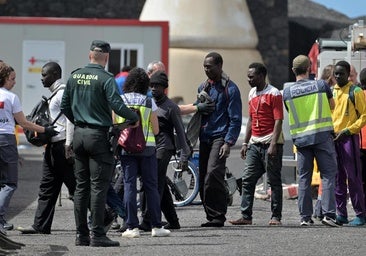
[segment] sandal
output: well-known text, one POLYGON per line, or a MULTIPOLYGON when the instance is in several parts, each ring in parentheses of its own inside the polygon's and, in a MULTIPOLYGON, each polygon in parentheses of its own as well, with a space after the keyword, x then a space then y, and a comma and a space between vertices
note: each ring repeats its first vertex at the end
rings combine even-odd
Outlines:
POLYGON ((282 225, 281 221, 276 217, 272 217, 270 221, 269 220, 269 225, 272 226, 278 226, 282 225))

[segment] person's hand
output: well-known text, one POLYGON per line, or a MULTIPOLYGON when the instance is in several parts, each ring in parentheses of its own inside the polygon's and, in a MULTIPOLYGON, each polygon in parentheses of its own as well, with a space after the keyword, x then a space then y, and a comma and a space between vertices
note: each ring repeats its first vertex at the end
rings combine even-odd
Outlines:
POLYGON ((246 155, 248 147, 248 144, 247 143, 243 143, 242 146, 241 150, 240 151, 241 158, 244 160, 246 159, 246 155))
POLYGON ((226 158, 229 157, 230 153, 230 146, 226 143, 224 143, 223 146, 221 146, 219 153, 219 157, 220 159, 224 157, 226 158))
POLYGON ((182 170, 182 172, 187 171, 188 171, 188 161, 181 161, 180 164, 180 166, 182 170))
POLYGON ((349 130, 347 129, 345 129, 341 131, 340 132, 335 134, 335 136, 334 141, 338 141, 347 136, 350 136, 351 134, 349 130))
POLYGON ((59 134, 60 133, 53 128, 56 128, 56 126, 48 126, 43 128, 45 128, 45 129, 44 133, 49 136, 51 137, 55 136, 59 134))
POLYGON ((70 164, 74 164, 74 153, 72 147, 72 145, 65 145, 65 157, 68 163, 70 164))
POLYGON ((181 171, 188 171, 188 161, 180 161, 178 165, 178 169, 181 169, 181 171))
POLYGON ((205 101, 206 102, 201 102, 197 104, 197 112, 201 113, 199 114, 207 115, 211 113, 215 110, 215 102, 213 101, 209 102, 205 101))
POLYGON ((68 159, 72 157, 73 157, 73 150, 71 145, 65 145, 65 158, 68 159))
POLYGON ((267 152, 268 156, 273 158, 274 157, 277 155, 277 146, 278 145, 274 144, 271 143, 267 150, 267 152))

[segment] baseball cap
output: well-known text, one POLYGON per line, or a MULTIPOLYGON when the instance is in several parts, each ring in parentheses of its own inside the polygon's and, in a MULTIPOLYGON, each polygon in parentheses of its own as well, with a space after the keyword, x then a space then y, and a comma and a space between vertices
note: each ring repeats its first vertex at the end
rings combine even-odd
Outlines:
POLYGON ((310 65, 310 61, 308 57, 304 55, 299 55, 293 59, 293 68, 308 68, 310 65))
POLYGON ((99 51, 105 53, 109 53, 111 50, 110 44, 104 41, 100 40, 94 40, 91 45, 90 50, 93 51, 99 51))

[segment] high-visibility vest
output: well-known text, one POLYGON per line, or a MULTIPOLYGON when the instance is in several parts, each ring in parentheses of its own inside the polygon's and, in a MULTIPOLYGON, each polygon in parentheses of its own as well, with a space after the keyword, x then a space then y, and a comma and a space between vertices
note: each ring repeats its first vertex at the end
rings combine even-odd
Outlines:
POLYGON ((327 131, 333 131, 333 124, 332 120, 331 113, 327 96, 325 92, 321 92, 315 88, 317 87, 319 90, 319 87, 315 80, 309 85, 313 88, 308 90, 314 92, 297 97, 295 97, 285 101, 287 107, 289 112, 289 117, 290 133, 293 139, 300 137, 307 136, 311 136, 317 133, 327 131))
MULTIPOLYGON (((360 134, 360 148, 362 149, 366 149, 366 126, 365 126, 361 129, 360 134)), ((365 96, 366 98, 366 90, 363 90, 365 96)))
MULTIPOLYGON (((143 133, 145 134, 146 142, 146 146, 156 146, 155 139, 155 137, 152 131, 152 125, 150 121, 151 111, 152 113, 151 104, 151 100, 150 98, 150 103, 149 105, 149 100, 146 100, 144 106, 140 105, 130 105, 126 104, 127 107, 136 108, 134 109, 139 109, 141 114, 141 119, 140 121, 142 125, 143 133)), ((115 117, 115 123, 121 123, 125 121, 125 118, 124 118, 117 115, 115 117)))

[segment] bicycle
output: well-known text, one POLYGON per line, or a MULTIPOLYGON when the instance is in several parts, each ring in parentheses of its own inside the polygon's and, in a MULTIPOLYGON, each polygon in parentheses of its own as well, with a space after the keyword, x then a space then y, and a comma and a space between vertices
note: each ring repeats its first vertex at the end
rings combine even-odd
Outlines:
MULTIPOLYGON (((180 167, 179 160, 175 157, 170 161, 167 169, 166 180, 172 194, 173 198, 173 204, 177 207, 185 206, 191 204, 200 204, 201 200, 195 202, 195 199, 199 193, 199 169, 198 165, 199 159, 199 152, 196 150, 194 150, 193 154, 188 160, 188 169, 183 171, 180 167)), ((233 195, 238 188, 236 178, 232 174, 226 166, 225 180, 226 184, 228 193, 228 206, 232 205, 233 199, 233 195)))

